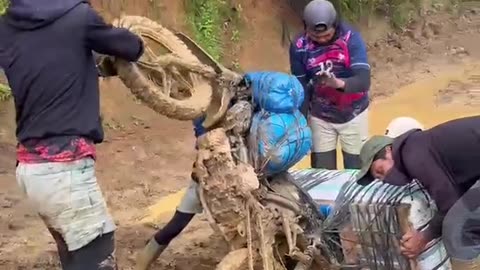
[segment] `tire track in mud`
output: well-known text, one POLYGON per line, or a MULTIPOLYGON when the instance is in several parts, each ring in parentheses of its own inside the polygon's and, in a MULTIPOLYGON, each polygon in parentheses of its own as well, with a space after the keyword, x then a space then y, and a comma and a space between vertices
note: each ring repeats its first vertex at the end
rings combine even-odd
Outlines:
POLYGON ((438 91, 436 95, 436 105, 439 106, 456 103, 472 107, 480 105, 480 73, 468 76, 466 80, 451 80, 447 87, 438 91))

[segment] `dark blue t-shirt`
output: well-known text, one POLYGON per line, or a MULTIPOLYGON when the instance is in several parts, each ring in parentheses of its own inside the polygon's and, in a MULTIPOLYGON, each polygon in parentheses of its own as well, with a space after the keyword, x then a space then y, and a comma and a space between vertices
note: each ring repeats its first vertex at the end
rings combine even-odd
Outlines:
MULTIPOLYGON (((291 72, 301 81, 305 88, 309 84, 326 61, 333 61, 334 65, 333 72, 337 78, 349 78, 353 76, 356 69, 371 69, 368 60, 366 46, 362 38, 360 33, 347 24, 343 23, 338 26, 336 34, 336 41, 328 45, 319 45, 308 38, 306 34, 302 34, 293 41, 290 50, 290 56, 291 72)), ((334 123, 344 123, 349 121, 362 112, 367 108, 369 104, 367 92, 370 89, 364 89, 364 94, 358 98, 348 99, 356 94, 343 94, 338 91, 331 91, 331 96, 339 96, 341 97, 316 96, 315 89, 312 99, 310 111, 313 115, 334 123), (333 102, 331 101, 339 98, 340 102, 333 102)), ((317 88, 314 84, 312 87, 317 88)))

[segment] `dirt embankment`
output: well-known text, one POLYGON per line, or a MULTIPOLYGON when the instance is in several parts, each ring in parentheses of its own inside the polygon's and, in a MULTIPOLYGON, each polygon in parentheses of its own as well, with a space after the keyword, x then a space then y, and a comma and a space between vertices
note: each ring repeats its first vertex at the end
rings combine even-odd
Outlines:
MULTIPOLYGON (((122 269, 132 269, 134 253, 141 247, 154 230, 136 225, 136 220, 146 208, 160 198, 184 187, 188 181, 193 155, 193 140, 191 124, 167 119, 136 103, 128 92, 117 79, 108 79, 101 82, 102 109, 107 134, 105 143, 99 146, 98 177, 108 203, 118 225, 118 258, 122 269)), ((372 65, 373 78, 372 91, 376 97, 387 96, 394 92, 402 85, 424 78, 434 76, 440 72, 480 57, 474 47, 480 44, 480 23, 478 9, 469 9, 458 16, 441 11, 432 10, 428 15, 401 35, 395 33, 380 19, 370 28, 361 28, 369 46, 369 54, 372 65)), ((14 176, 14 112, 11 103, 0 110, 0 225, 0 263, 2 269, 55 269, 56 261, 53 241, 17 188, 14 176)), ((299 29, 299 21, 293 14, 286 1, 264 0, 239 0, 238 4, 242 7, 240 14, 245 23, 236 55, 243 70, 277 70, 288 71, 288 49, 282 45, 282 17, 294 29, 299 29)), ((226 247, 218 237, 212 235, 208 226, 200 216, 166 252, 154 269, 211 269, 223 254, 226 247)), ((123 13, 149 16, 157 19, 169 27, 188 32, 183 1, 149 0, 124 1, 114 0, 92 0, 93 4, 108 20, 123 13)))

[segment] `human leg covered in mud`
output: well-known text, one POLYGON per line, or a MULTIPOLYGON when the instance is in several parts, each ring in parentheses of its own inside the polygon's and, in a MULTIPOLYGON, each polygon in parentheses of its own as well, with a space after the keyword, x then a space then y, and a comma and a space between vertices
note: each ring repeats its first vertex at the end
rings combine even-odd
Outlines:
MULTIPOLYGON (((180 234, 187 225, 188 225, 195 215, 201 213, 203 209, 198 193, 198 179, 193 171, 191 177, 192 179, 184 195, 173 216, 162 229, 156 232, 154 236, 150 239, 142 251, 137 255, 136 270, 147 270, 152 263, 156 260, 167 247, 172 240, 180 234)), ((202 125, 205 118, 201 117, 193 120, 194 131, 195 137, 205 134, 206 130, 202 125)))
POLYGON ((198 184, 192 180, 187 190, 173 216, 162 229, 156 232, 143 249, 137 256, 136 266, 135 270, 147 270, 150 266, 161 254, 168 246, 172 240, 178 236, 190 222, 196 214, 202 213, 202 206, 198 196, 198 184))

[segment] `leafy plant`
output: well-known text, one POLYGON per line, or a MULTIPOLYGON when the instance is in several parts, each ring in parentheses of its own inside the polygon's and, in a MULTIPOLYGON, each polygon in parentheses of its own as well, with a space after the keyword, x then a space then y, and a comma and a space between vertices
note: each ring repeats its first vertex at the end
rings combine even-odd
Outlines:
POLYGON ((232 42, 236 42, 240 41, 240 31, 236 29, 235 28, 232 32, 231 40, 232 42))
POLYGON ((0 83, 0 101, 5 101, 9 100, 12 96, 11 89, 6 85, 0 83))
POLYGON ((400 29, 408 25, 417 15, 416 10, 417 10, 415 4, 407 1, 404 2, 399 4, 393 10, 391 15, 390 20, 391 23, 394 28, 400 29))
POLYGON ((0 0, 0 16, 4 14, 6 11, 9 5, 9 0, 0 0))
POLYGON ((203 48, 217 60, 221 57, 221 45, 222 19, 219 11, 224 3, 219 0, 186 0, 187 16, 189 22, 194 33, 195 38, 203 48))
POLYGON ((231 41, 239 39, 240 32, 236 28, 238 23, 237 8, 231 8, 232 5, 229 0, 184 0, 187 14, 187 19, 195 39, 211 56, 217 60, 221 59, 223 51, 223 38, 227 29, 232 29, 231 41))

